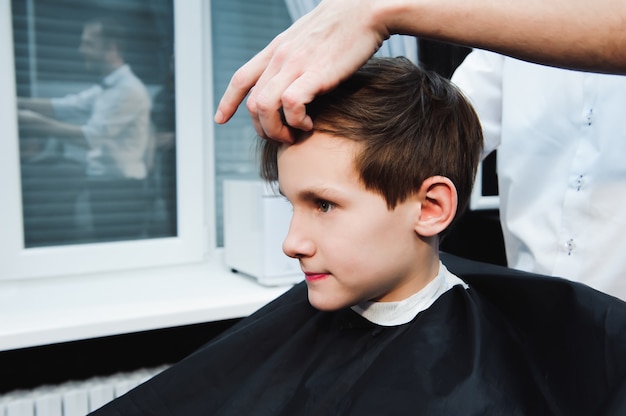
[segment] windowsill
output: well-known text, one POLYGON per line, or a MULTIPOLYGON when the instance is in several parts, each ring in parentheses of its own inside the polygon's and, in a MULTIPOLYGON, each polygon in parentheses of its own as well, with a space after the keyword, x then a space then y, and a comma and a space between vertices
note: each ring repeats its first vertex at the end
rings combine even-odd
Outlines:
POLYGON ((268 287, 258 284, 254 279, 233 273, 223 265, 219 251, 215 260, 196 264, 102 274, 41 279, 28 279, 13 281, 0 281, 0 351, 16 349, 177 326, 245 317, 288 290, 292 285, 268 287))

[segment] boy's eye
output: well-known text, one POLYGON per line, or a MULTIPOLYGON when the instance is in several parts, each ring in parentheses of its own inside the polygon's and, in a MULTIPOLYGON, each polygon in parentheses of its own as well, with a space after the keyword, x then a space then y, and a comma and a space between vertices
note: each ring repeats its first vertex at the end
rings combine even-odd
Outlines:
POLYGON ((319 210, 324 213, 328 212, 333 208, 333 204, 327 201, 323 200, 318 200, 317 203, 319 210))

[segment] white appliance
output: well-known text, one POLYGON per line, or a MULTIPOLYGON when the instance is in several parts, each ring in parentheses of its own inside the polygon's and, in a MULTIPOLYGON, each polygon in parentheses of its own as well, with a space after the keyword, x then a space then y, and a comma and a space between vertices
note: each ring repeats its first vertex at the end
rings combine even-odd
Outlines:
POLYGON ((253 277, 261 284, 270 286, 296 284, 304 279, 298 260, 286 256, 282 250, 282 243, 288 232, 292 211, 290 203, 278 193, 277 185, 273 186, 260 179, 258 180, 224 180, 223 187, 224 257, 226 265, 234 271, 253 277))

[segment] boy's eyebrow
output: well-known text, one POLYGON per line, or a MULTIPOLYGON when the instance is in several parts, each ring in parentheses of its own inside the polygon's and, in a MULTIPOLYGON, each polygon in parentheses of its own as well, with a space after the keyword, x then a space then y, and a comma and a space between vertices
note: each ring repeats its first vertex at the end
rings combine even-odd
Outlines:
MULTIPOLYGON (((315 201, 319 199, 323 199, 329 197, 331 197, 334 192, 333 190, 327 187, 322 187, 318 188, 307 189, 299 191, 296 195, 297 199, 305 201, 315 201)), ((283 197, 287 198, 280 187, 279 187, 278 191, 283 197)))

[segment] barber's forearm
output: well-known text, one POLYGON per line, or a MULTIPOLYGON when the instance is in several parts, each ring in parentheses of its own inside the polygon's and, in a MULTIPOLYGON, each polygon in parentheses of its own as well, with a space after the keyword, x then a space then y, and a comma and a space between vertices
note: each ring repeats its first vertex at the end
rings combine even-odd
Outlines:
POLYGON ((383 23, 389 33, 401 33, 491 50, 526 60, 569 68, 626 74, 626 3, 622 0, 595 0, 591 3, 583 0, 448 0, 374 0, 378 2, 372 10, 377 15, 373 19, 383 23))
POLYGON ((48 134, 65 141, 68 141, 75 145, 82 147, 87 147, 88 145, 83 131, 81 126, 66 123, 51 119, 49 119, 46 126, 44 127, 48 134))
POLYGON ((54 117, 54 109, 51 103, 50 99, 42 98, 18 97, 18 108, 21 109, 31 110, 47 117, 54 117))
POLYGON ((71 125, 72 124, 62 123, 58 122, 58 126, 56 129, 58 137, 62 137, 65 140, 69 141, 78 146, 84 147, 88 147, 84 133, 81 126, 71 125))

